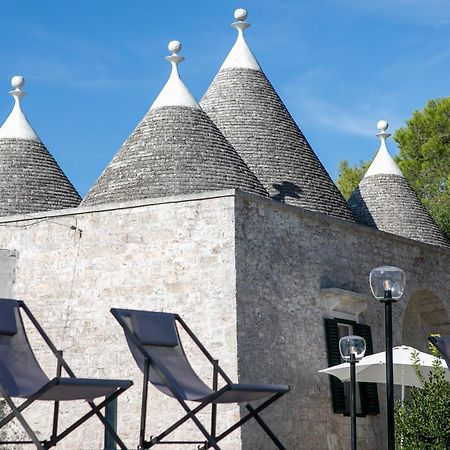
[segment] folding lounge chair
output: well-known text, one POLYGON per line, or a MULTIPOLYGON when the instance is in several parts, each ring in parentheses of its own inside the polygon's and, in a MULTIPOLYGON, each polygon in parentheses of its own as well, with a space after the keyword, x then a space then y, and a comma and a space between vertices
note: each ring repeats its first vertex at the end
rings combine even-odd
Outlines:
POLYGON ((76 378, 74 374, 62 356, 62 352, 58 351, 23 301, 0 299, 0 396, 4 398, 12 412, 0 420, 0 429, 15 418, 19 421, 31 440, 1 441, 0 445, 25 444, 34 444, 38 450, 42 450, 51 448, 91 417, 96 415, 122 450, 126 450, 125 446, 113 429, 107 422, 100 410, 117 397, 132 385, 132 381, 90 379, 76 378), (52 434, 48 440, 40 440, 25 419, 22 412, 36 400, 54 401, 53 421, 52 434), (57 376, 51 380, 47 376, 37 361, 27 337, 21 311, 25 313, 57 359, 57 376), (86 400, 91 409, 62 432, 58 432, 59 402, 66 400, 86 400), (13 401, 15 397, 25 399, 18 407, 13 401), (98 397, 106 397, 97 406, 92 400, 98 397), (62 369, 67 373, 68 377, 61 377, 62 369))
POLYGON ((139 449, 147 449, 159 444, 200 444, 197 448, 203 450, 212 448, 221 450, 218 445, 220 441, 249 420, 254 418, 279 450, 285 448, 263 420, 259 413, 290 390, 289 386, 282 385, 234 384, 181 318, 176 314, 120 309, 110 310, 122 327, 132 354, 143 374, 143 385, 139 449), (186 414, 171 426, 157 436, 145 439, 148 386, 149 382, 165 394, 178 400, 186 414), (180 340, 176 323, 178 322, 213 366, 213 389, 209 388, 196 374, 187 359, 180 340), (247 414, 225 431, 217 435, 216 431, 217 403, 246 403, 247 414), (171 433, 189 419, 193 421, 206 439, 199 441, 185 440, 179 441, 166 439, 171 433), (210 432, 198 419, 197 414, 208 405, 212 405, 210 432), (266 400, 254 408, 248 402, 266 398, 266 400), (223 378, 226 385, 218 390, 218 375, 223 378), (199 403, 195 408, 188 407, 187 400, 199 403))
POLYGON ((450 368, 450 336, 443 337, 433 336, 429 336, 428 339, 439 351, 446 362, 449 368, 450 368))

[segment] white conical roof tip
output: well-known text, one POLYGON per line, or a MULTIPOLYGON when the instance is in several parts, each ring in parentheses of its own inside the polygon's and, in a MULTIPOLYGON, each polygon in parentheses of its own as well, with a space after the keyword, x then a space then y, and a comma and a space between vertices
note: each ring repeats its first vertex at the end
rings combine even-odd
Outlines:
POLYGON ((389 126, 388 122, 385 120, 378 120, 377 127, 379 131, 377 135, 381 141, 379 149, 369 168, 364 176, 364 178, 375 175, 397 175, 403 177, 403 174, 389 152, 386 145, 386 140, 392 135, 386 132, 389 126))
POLYGON ((15 103, 12 111, 0 129, 0 139, 23 139, 41 142, 40 139, 29 123, 22 110, 21 105, 21 98, 25 96, 26 92, 22 90, 25 83, 24 76, 17 75, 12 77, 11 84, 14 89, 8 93, 13 96, 15 103))
POLYGON ((186 58, 178 54, 182 48, 182 43, 176 40, 173 40, 168 43, 168 49, 171 53, 171 55, 165 57, 165 60, 171 63, 172 67, 171 73, 169 79, 152 105, 150 110, 166 106, 184 106, 199 109, 201 108, 193 96, 183 82, 180 77, 178 69, 178 64, 186 58))
POLYGON ((248 16, 248 11, 242 8, 235 9, 234 16, 236 22, 232 23, 232 27, 236 29, 238 33, 236 41, 233 47, 222 65, 221 69, 234 68, 246 68, 261 71, 261 69, 255 57, 248 46, 244 36, 244 30, 250 27, 249 23, 245 22, 248 16))

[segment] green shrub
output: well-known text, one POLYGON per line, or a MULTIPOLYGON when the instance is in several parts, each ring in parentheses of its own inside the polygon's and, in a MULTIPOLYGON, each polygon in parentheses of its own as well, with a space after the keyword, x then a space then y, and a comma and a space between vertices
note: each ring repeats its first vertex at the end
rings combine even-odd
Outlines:
MULTIPOLYGON (((416 372, 422 384, 421 388, 412 387, 410 393, 410 399, 403 402, 397 402, 395 413, 396 433, 396 445, 398 449, 407 450, 450 450, 450 385, 445 379, 445 373, 439 358, 435 361, 428 377, 424 377, 419 370, 419 358, 417 352, 413 357, 416 372)), ((436 355, 437 349, 432 352, 436 355)))

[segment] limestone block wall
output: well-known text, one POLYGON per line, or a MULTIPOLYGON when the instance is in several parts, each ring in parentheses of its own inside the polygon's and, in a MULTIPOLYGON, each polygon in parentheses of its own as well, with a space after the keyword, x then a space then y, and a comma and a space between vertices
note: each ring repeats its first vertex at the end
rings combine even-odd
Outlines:
MULTIPOLYGON (((172 311, 180 314, 233 378, 237 378, 236 341, 234 231, 234 191, 205 196, 199 195, 129 203, 108 208, 80 208, 40 214, 3 218, 0 222, 0 248, 15 255, 15 268, 9 269, 3 264, 0 271, 13 274, 12 296, 24 299, 79 376, 134 379, 135 385, 119 399, 118 431, 130 448, 136 448, 137 444, 142 377, 128 351, 121 329, 109 312, 111 307, 172 311)), ((175 400, 165 398, 156 389, 151 389, 148 417, 149 434, 156 434, 183 414, 175 400)), ((61 443, 57 448, 74 450, 103 448, 103 428, 98 420, 93 419, 61 443)), ((42 437, 48 437, 51 424, 51 404, 40 403, 29 416, 42 437)), ((42 363, 53 376, 56 363, 44 349, 34 333, 32 342, 42 363)), ((195 356, 196 370, 211 380, 211 367, 188 344, 187 351, 195 356)), ((81 403, 74 409, 73 402, 70 407, 62 405, 63 426, 76 411, 86 411, 86 406, 81 403)), ((224 425, 239 417, 238 408, 221 408, 224 425)), ((240 448, 238 432, 225 441, 223 449, 234 450, 240 448)), ((190 425, 173 437, 198 436, 190 425)))
MULTIPOLYGON (((394 343, 400 343, 405 338, 417 341, 413 318, 421 319, 421 335, 434 329, 434 313, 427 308, 428 298, 450 315, 450 252, 354 224, 237 191, 224 191, 205 194, 126 203, 101 207, 81 208, 5 218, 0 220, 0 271, 4 292, 25 300, 79 376, 130 378, 137 383, 119 400, 119 432, 131 448, 136 447, 139 422, 141 376, 127 349, 121 330, 109 313, 112 306, 171 311, 181 314, 233 378, 243 382, 289 383, 293 391, 263 414, 290 450, 342 450, 349 447, 349 418, 332 413, 329 379, 316 371, 328 366, 323 319, 334 315, 323 297, 323 290, 333 288, 354 292, 368 298, 368 307, 360 316, 360 322, 371 325, 375 352, 384 350, 384 311, 379 303, 371 299, 367 278, 371 269, 382 264, 396 265, 406 270, 407 288, 404 298, 394 306, 394 343)), ((148 417, 149 433, 155 434, 182 413, 176 402, 152 389, 148 417)), ((273 447, 257 426, 250 424, 224 441, 223 450, 268 450, 273 447)), ((98 421, 92 420, 57 448, 72 450, 102 449, 103 429, 98 421)), ((385 419, 382 415, 358 419, 360 449, 384 448, 385 419)), ((40 406, 29 416, 43 436, 49 430, 52 405, 40 406)), ((43 364, 52 374, 56 365, 33 333, 32 341, 43 364)), ((211 376, 210 366, 188 345, 187 350, 194 358, 196 371, 207 378, 211 376)), ((219 407, 223 427, 240 416, 236 407, 219 407)), ((82 403, 76 408, 63 406, 63 423, 85 408, 82 403)), ((191 427, 178 434, 195 436, 195 430, 191 427)), ((382 412, 384 391, 379 388, 382 412)))
MULTIPOLYGON (((368 281, 369 270, 384 264, 399 266, 405 271, 407 283, 405 295, 394 307, 394 344, 402 344, 403 318, 411 299, 421 292, 433 292, 450 314, 450 251, 402 238, 366 227, 331 218, 243 193, 238 193, 236 199, 236 244, 238 368, 240 381, 255 380, 262 382, 289 383, 293 390, 264 415, 275 431, 280 433, 289 449, 302 450, 342 450, 349 448, 350 418, 333 413, 328 377, 316 372, 328 366, 325 340, 324 317, 334 317, 323 298, 323 289, 335 288, 367 295, 368 308, 360 317, 360 322, 371 326, 375 352, 384 351, 384 308, 371 296, 368 281)), ((385 447, 385 390, 379 385, 379 394, 381 414, 358 419, 359 449, 371 450, 385 447)), ((243 449, 269 450, 273 447, 253 424, 242 431, 243 449)), ((409 334, 415 335, 413 326, 408 321, 409 334)))

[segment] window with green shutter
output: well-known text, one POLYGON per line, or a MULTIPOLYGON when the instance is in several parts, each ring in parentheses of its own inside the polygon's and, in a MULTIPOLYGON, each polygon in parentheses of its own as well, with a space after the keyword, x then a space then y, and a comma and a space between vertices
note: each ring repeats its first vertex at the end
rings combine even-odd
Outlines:
MULTIPOLYGON (((337 318, 331 319, 326 318, 325 322, 328 362, 329 366, 340 364, 342 361, 339 349, 339 340, 343 335, 350 334, 354 334, 363 337, 366 341, 366 355, 373 354, 373 346, 370 326, 352 321, 337 318)), ((374 415, 379 414, 378 392, 376 383, 358 383, 359 397, 357 408, 359 416, 374 415)), ((348 383, 343 383, 336 377, 330 376, 330 383, 333 407, 334 412, 347 415, 350 414, 349 407, 349 394, 348 383)))

